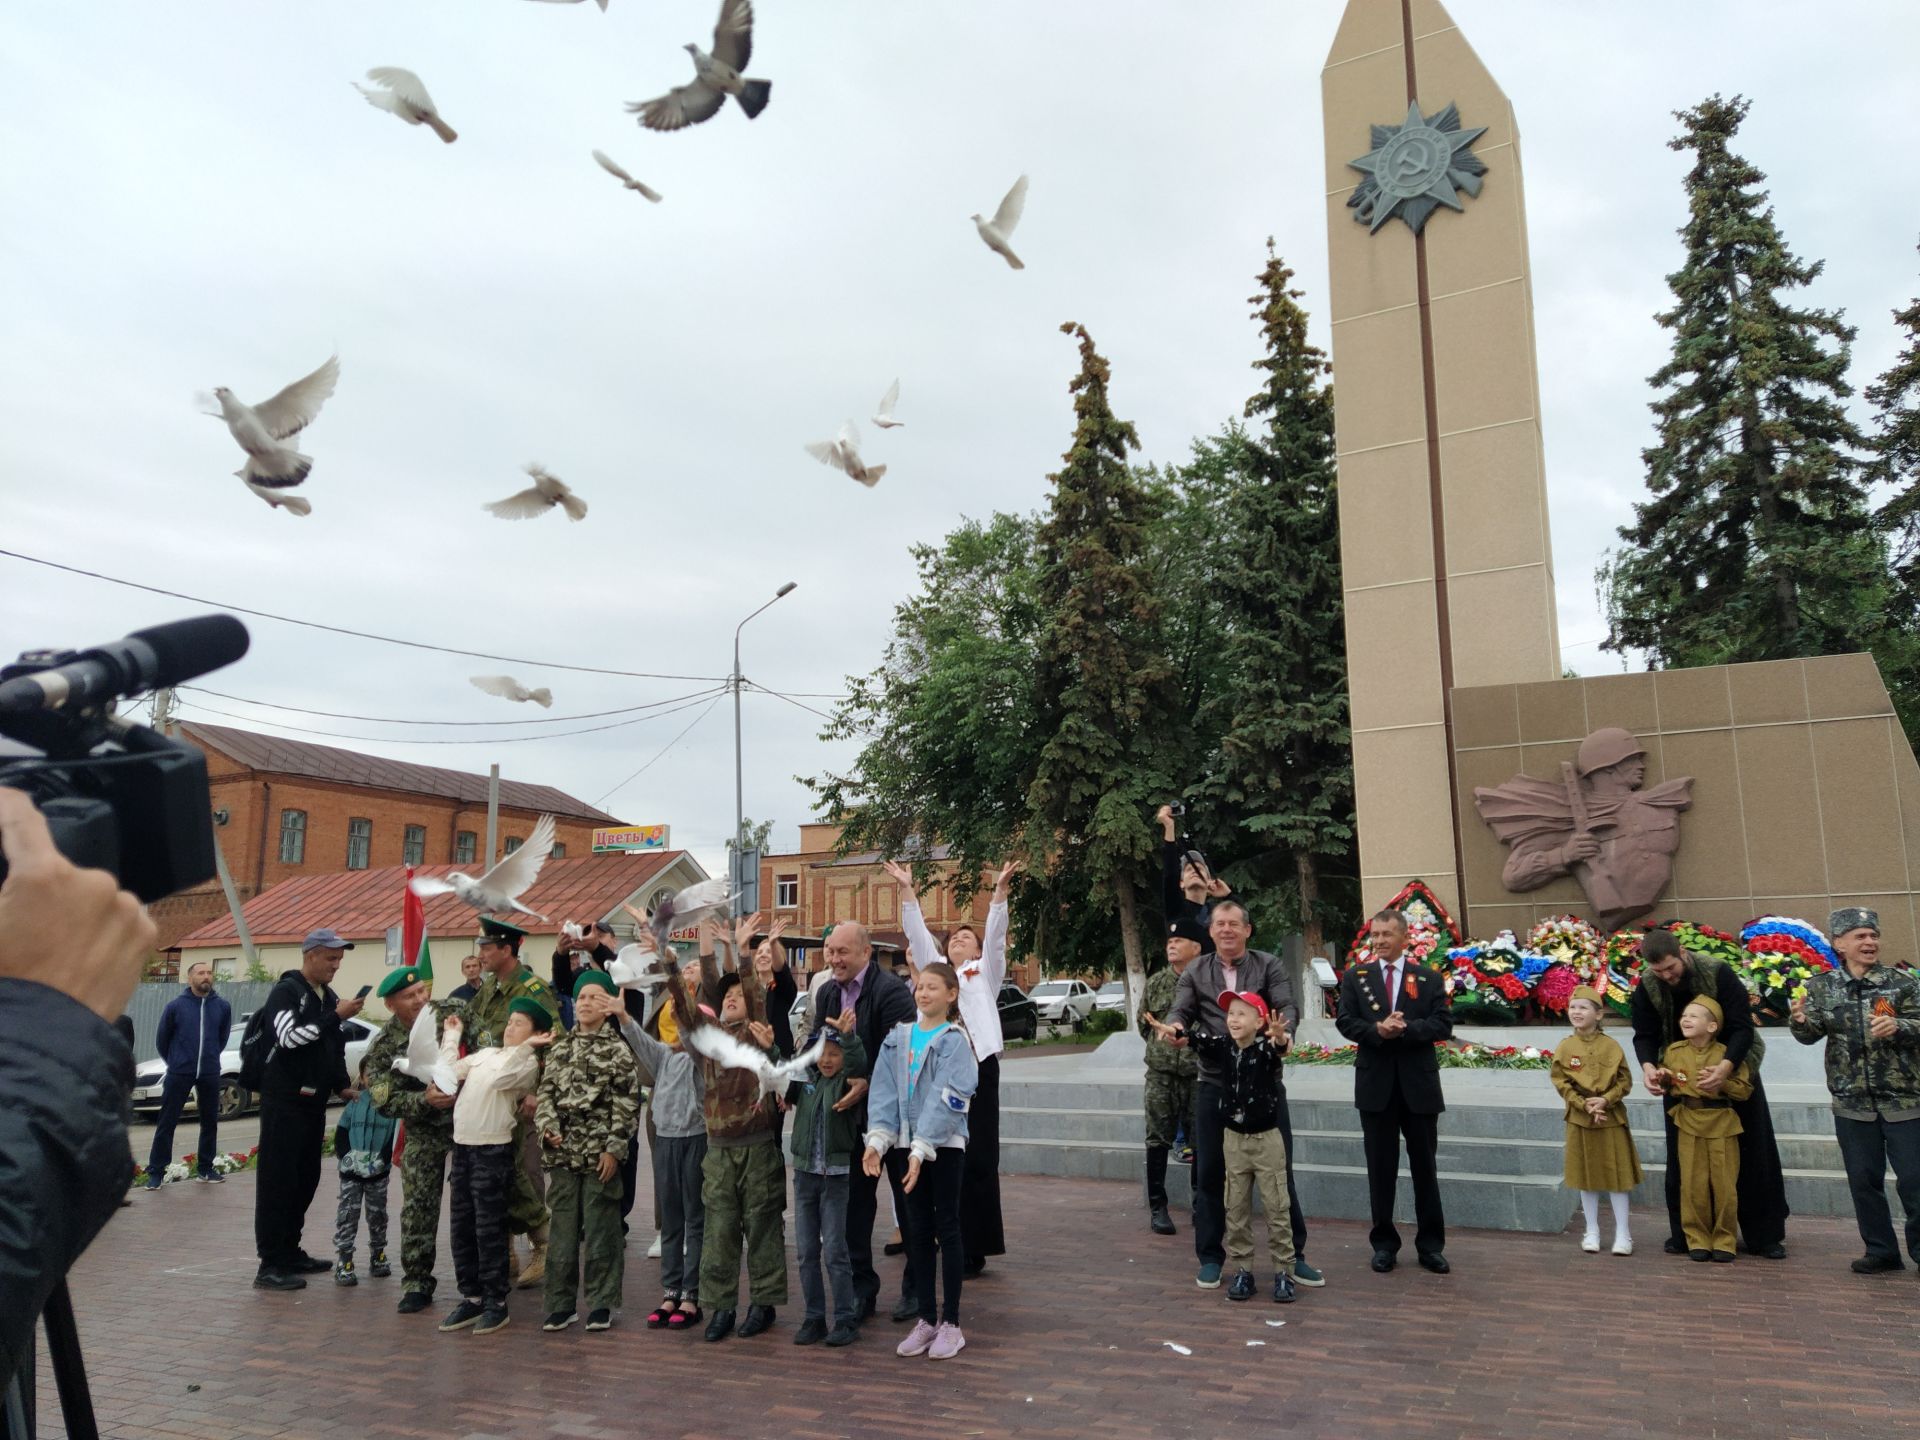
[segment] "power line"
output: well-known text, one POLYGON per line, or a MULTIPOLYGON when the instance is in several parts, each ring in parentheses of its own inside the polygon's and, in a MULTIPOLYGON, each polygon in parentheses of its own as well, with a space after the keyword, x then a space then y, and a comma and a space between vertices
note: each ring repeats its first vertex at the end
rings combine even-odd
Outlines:
POLYGON ((728 691, 724 689, 719 694, 715 695, 703 711, 657 753, 637 770, 606 792, 593 803, 597 807, 604 805, 605 801, 632 782, 666 755, 694 728, 705 719, 728 691))
POLYGON ((486 726, 547 725, 636 713, 706 696, 710 692, 706 689, 660 701, 605 711, 557 717, 536 717, 521 719, 481 721, 469 720, 422 720, 375 717, 339 712, 328 712, 237 696, 192 685, 180 685, 177 689, 259 707, 317 717, 383 724, 433 726, 486 726))
MULTIPOLYGON (((464 739, 430 739, 360 736, 290 725, 276 720, 238 715, 207 706, 197 700, 190 702, 194 709, 248 724, 265 725, 299 734, 362 742, 397 743, 412 745, 485 745, 533 742, 622 728, 689 709, 711 694, 715 701, 727 691, 723 688, 718 691, 698 691, 686 704, 610 724, 548 734, 509 737, 493 736, 464 739)), ((190 715, 185 723, 193 723, 190 715)))
POLYGON ((776 691, 752 681, 746 681, 748 688, 784 701, 794 706, 831 722, 835 721, 836 717, 803 702, 792 695, 776 691))
POLYGON ((311 629, 399 646, 521 666, 632 678, 696 681, 719 683, 728 677, 628 671, 480 652, 349 629, 199 597, 72 566, 1 548, 0 555, 72 574, 175 599, 311 629))

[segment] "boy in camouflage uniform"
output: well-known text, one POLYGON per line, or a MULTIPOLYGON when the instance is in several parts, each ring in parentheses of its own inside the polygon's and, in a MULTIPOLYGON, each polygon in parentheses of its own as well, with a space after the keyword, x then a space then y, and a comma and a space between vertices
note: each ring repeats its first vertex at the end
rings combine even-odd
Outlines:
POLYGON ((534 1124, 543 1144, 551 1229, 545 1277, 546 1331, 562 1331, 574 1323, 580 1248, 585 1247, 586 1330, 607 1330, 621 1298, 624 1273, 620 1167, 637 1128, 639 1081, 635 1057, 608 1018, 617 987, 605 971, 596 969, 580 972, 574 986, 575 1027, 557 1038, 545 1058, 534 1124))
POLYGON ((1147 979, 1139 1015, 1139 1030, 1147 1040, 1145 1089, 1147 1198, 1152 1232, 1165 1235, 1177 1233, 1168 1211, 1166 1179, 1170 1150, 1183 1123, 1192 1130, 1197 1064, 1184 1040, 1170 1041, 1160 1038, 1150 1027, 1149 1018, 1164 1020, 1173 1006, 1181 974, 1206 947, 1207 937, 1197 920, 1182 918, 1168 923, 1166 945, 1167 966, 1147 979))
POLYGON ((340 1185, 336 1221, 334 1282, 342 1286, 356 1286, 358 1279, 353 1258, 360 1217, 364 1210, 368 1232, 371 1272, 378 1279, 391 1274, 386 1252, 388 1228, 388 1188, 397 1122, 379 1110, 367 1088, 368 1066, 364 1056, 356 1078, 361 1090, 342 1112, 335 1129, 334 1152, 339 1168, 340 1185))
POLYGON ((1850 1263, 1854 1273, 1869 1274, 1905 1269, 1885 1192, 1885 1171, 1890 1161, 1905 1216, 1907 1252, 1920 1263, 1920 980, 1881 964, 1878 913, 1858 906, 1832 911, 1828 927, 1842 966, 1815 976, 1791 1001, 1791 1031, 1803 1045, 1826 1039, 1825 1063, 1836 1133, 1866 1253, 1850 1263))
POLYGON ((449 1017, 460 1017, 471 1047, 492 1046, 493 1036, 473 1022, 464 1004, 429 1000, 428 978, 411 965, 388 973, 377 991, 391 1016, 366 1053, 367 1091, 377 1109, 406 1125, 406 1146, 402 1163, 400 1238, 403 1283, 398 1312, 409 1315, 429 1309, 435 1290, 436 1239, 447 1166, 453 1143, 453 1098, 393 1068, 393 1062, 406 1054, 411 1028, 422 1006, 431 1005, 438 1019, 437 1038, 449 1017))

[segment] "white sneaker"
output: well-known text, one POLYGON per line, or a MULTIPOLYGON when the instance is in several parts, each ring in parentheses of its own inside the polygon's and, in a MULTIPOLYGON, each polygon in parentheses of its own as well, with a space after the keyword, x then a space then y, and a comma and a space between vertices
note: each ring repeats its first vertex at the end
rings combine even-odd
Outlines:
POLYGON ((1629 1256, 1633 1254, 1634 1248, 1631 1238, 1625 1235, 1617 1237, 1612 1247, 1612 1254, 1616 1256, 1629 1256))
POLYGON ((1581 1245, 1582 1252, 1593 1253, 1598 1253, 1601 1248, 1600 1236, 1597 1231, 1590 1231, 1583 1238, 1581 1245))
POLYGON ((646 1252, 646 1258, 653 1259, 659 1259, 662 1254, 662 1242, 660 1237, 657 1233, 646 1252))

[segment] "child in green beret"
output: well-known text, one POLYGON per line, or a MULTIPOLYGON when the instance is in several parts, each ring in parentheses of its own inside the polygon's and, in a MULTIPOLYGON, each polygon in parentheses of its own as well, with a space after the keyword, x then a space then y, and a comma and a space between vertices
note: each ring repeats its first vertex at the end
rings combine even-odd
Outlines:
POLYGON ((448 1015, 442 1023, 441 1058, 461 1083, 453 1111, 454 1144, 450 1200, 450 1234, 461 1301, 439 1326, 444 1333, 473 1327, 476 1334, 491 1334, 508 1324, 507 1223, 508 1191, 515 1162, 513 1138, 517 1102, 534 1091, 539 1079, 539 1049, 552 1041, 552 1016, 539 1002, 521 996, 510 1002, 502 1045, 463 1056, 458 1053, 463 1026, 458 1016, 448 1015))

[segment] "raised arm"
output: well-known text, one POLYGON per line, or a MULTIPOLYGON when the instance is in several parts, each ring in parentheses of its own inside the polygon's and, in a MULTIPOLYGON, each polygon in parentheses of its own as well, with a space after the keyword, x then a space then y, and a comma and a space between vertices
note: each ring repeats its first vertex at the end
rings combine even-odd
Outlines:
POLYGON ((917 891, 910 869, 890 859, 883 863, 883 869, 901 888, 901 926, 908 941, 908 963, 916 978, 922 967, 945 958, 925 920, 917 898, 917 891))
POLYGON ((983 940, 983 961, 996 995, 1007 974, 1007 946, 1009 930, 1009 898, 1011 878, 1018 868, 1018 861, 1007 861, 996 874, 983 940))

